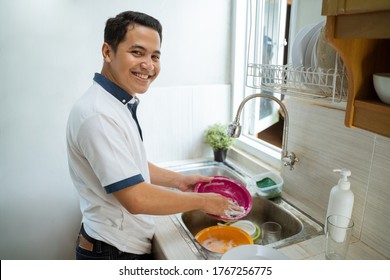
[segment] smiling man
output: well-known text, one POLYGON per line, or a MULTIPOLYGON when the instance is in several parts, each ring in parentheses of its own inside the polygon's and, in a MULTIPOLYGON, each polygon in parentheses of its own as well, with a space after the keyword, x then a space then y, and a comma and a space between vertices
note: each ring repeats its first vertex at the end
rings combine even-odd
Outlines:
POLYGON ((107 78, 119 86, 133 96, 138 93, 145 93, 151 84, 157 77, 160 71, 160 53, 162 29, 158 22, 150 21, 150 26, 137 25, 131 24, 128 28, 123 41, 119 42, 118 37, 118 33, 122 31, 118 28, 120 24, 125 25, 127 21, 121 22, 116 19, 110 19, 107 23, 105 34, 105 41, 102 48, 103 57, 105 62, 101 73, 107 78))
POLYGON ((210 178, 198 175, 184 175, 160 168, 147 160, 142 138, 142 131, 136 112, 139 101, 136 95, 145 93, 160 71, 160 51, 162 39, 162 26, 155 18, 142 13, 127 11, 109 19, 106 23, 102 54, 104 59, 102 71, 95 74, 93 83, 87 91, 76 103, 70 112, 67 128, 67 146, 70 174, 80 198, 80 208, 83 216, 80 232, 77 239, 76 259, 151 259, 151 243, 154 233, 154 224, 153 215, 167 215, 196 209, 209 213, 222 216, 228 211, 240 210, 233 202, 217 194, 200 194, 191 192, 195 183, 201 181, 209 181, 210 178))

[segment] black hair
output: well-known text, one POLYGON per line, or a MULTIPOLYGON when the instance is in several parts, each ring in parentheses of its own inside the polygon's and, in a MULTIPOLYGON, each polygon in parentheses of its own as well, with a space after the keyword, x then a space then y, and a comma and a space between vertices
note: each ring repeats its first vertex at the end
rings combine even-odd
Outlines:
POLYGON ((111 46, 111 47, 115 53, 118 46, 125 38, 129 25, 133 25, 138 24, 147 27, 151 28, 158 32, 160 39, 160 44, 162 41, 162 26, 160 22, 156 19, 146 14, 138 12, 130 11, 126 11, 119 14, 115 17, 107 20, 104 32, 104 41, 111 46))

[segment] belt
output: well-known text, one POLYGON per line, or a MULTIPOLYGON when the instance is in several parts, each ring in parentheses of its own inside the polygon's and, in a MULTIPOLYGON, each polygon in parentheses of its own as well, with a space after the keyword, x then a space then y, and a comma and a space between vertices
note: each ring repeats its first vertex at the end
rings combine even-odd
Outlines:
POLYGON ((79 233, 78 240, 78 242, 77 243, 79 247, 88 251, 92 252, 93 250, 94 244, 86 239, 82 234, 83 233, 79 233))

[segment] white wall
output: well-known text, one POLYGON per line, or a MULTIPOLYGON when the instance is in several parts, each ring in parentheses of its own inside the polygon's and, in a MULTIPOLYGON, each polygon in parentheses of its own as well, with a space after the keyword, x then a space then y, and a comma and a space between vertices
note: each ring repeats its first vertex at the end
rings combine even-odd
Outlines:
POLYGON ((0 4, 0 55, 2 63, 0 70, 1 83, 0 114, 0 259, 72 259, 74 255, 74 243, 79 227, 80 217, 77 194, 68 175, 65 140, 65 129, 68 112, 75 101, 91 83, 94 72, 100 72, 102 61, 100 52, 105 21, 122 11, 131 9, 149 13, 161 21, 164 28, 162 51, 162 72, 150 92, 141 97, 140 118, 144 131, 146 144, 151 160, 158 162, 202 156, 210 152, 203 143, 201 135, 208 124, 218 121, 227 122, 230 96, 230 0, 163 0, 159 1, 131 0, 85 0, 81 1, 61 0, 3 0, 0 4))

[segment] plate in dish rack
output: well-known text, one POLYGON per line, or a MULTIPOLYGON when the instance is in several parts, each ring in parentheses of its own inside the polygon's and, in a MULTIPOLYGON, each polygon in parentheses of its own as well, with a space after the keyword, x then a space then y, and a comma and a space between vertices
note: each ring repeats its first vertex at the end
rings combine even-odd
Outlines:
POLYGON ((313 32, 309 41, 307 47, 305 51, 304 58, 304 65, 306 69, 310 68, 313 66, 312 63, 312 56, 314 49, 314 47, 317 41, 321 31, 322 25, 323 27, 323 22, 321 22, 312 28, 313 32))
POLYGON ((310 35, 315 24, 308 24, 310 25, 306 25, 299 31, 294 40, 292 48, 292 62, 293 66, 298 68, 299 67, 303 66, 303 62, 306 48, 309 41, 311 37, 310 35))

